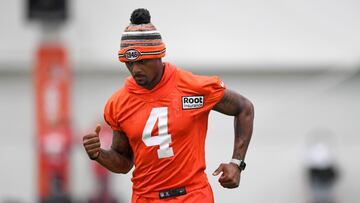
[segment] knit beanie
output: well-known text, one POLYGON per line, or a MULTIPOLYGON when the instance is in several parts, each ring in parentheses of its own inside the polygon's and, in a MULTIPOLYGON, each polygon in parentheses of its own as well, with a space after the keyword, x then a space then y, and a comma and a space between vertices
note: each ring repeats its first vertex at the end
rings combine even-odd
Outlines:
POLYGON ((141 60, 145 59, 149 59, 160 58, 164 57, 166 49, 159 32, 154 25, 150 22, 151 18, 149 11, 145 9, 141 8, 133 11, 131 15, 130 21, 131 23, 127 26, 122 35, 121 40, 121 44, 120 49, 118 53, 119 60, 122 62, 128 62, 141 60))

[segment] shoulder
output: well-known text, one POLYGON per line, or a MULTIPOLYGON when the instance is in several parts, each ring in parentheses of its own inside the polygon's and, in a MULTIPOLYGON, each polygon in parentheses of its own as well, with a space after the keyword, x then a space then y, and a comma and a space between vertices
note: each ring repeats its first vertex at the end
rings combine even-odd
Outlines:
POLYGON ((213 90, 213 88, 221 88, 223 87, 223 83, 218 76, 213 76, 199 75, 192 73, 192 72, 181 69, 177 69, 177 85, 180 90, 187 91, 192 91, 205 94, 209 91, 213 90))
POLYGON ((127 96, 127 92, 123 87, 112 94, 107 101, 104 108, 104 114, 103 114, 105 122, 114 130, 121 130, 120 126, 118 122, 123 110, 125 105, 124 101, 127 96))
POLYGON ((118 112, 125 104, 129 97, 129 94, 126 88, 120 88, 111 95, 107 100, 105 106, 105 112, 118 112))
POLYGON ((117 90, 108 98, 107 103, 112 102, 117 102, 121 101, 118 99, 121 98, 126 97, 127 93, 128 93, 124 87, 121 88, 117 90))

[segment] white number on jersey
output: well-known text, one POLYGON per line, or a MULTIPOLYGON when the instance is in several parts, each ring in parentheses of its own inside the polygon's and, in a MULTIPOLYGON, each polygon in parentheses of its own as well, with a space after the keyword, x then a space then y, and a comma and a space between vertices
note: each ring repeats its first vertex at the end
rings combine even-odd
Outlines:
POLYGON ((146 146, 155 146, 159 145, 160 147, 157 151, 159 159, 164 158, 170 157, 174 155, 173 150, 173 149, 169 146, 171 142, 171 136, 168 132, 168 108, 166 107, 159 107, 157 108, 153 108, 147 121, 145 127, 143 131, 142 138, 146 146), (155 126, 157 119, 158 121, 158 135, 154 135, 154 136, 151 135, 152 131, 155 126))

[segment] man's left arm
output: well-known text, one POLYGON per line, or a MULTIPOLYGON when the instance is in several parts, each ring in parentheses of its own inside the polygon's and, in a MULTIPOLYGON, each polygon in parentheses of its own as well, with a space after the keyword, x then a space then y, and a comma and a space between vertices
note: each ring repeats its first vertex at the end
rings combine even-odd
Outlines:
MULTIPOLYGON (((247 99, 243 96, 231 90, 225 89, 224 95, 220 101, 213 107, 213 111, 214 110, 227 115, 234 116, 234 146, 232 158, 239 160, 244 160, 246 153, 252 134, 253 129, 254 109, 253 104, 247 99)), ((231 162, 229 163, 223 163, 217 168, 213 174, 215 176, 222 173, 219 179, 221 185, 226 188, 235 188, 239 186, 240 180, 240 175, 241 171, 239 166, 231 162)))

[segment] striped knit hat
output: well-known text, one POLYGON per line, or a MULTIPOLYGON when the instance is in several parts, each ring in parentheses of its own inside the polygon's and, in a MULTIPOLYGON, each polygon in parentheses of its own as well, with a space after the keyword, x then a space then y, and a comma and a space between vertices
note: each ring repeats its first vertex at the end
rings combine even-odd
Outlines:
POLYGON ((121 48, 118 53, 119 60, 122 62, 138 61, 139 60, 148 59, 161 58, 165 56, 165 52, 166 50, 165 45, 162 41, 161 35, 154 25, 150 21, 151 17, 149 11, 141 8, 133 11, 130 21, 131 21, 130 25, 126 27, 121 39, 121 48))

